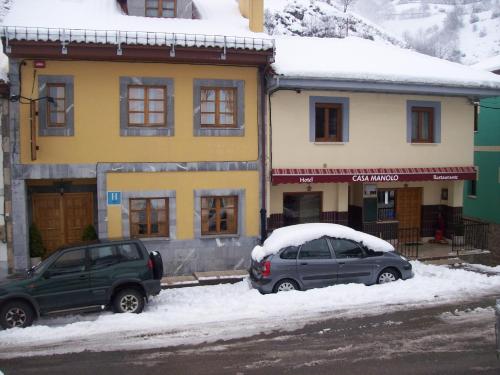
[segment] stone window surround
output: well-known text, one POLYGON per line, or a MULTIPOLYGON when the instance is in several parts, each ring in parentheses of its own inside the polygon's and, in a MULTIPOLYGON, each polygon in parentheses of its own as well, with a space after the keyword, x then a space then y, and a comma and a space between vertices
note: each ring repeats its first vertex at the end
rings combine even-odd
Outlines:
POLYGON ((219 238, 225 238, 245 236, 246 235, 245 224, 245 208, 246 204, 245 197, 245 189, 201 189, 199 190, 194 190, 194 238, 208 239, 219 238), (201 235, 201 196, 237 196, 238 198, 237 232, 233 234, 201 235))
POLYGON ((158 77, 120 77, 119 87, 120 91, 120 136, 174 136, 174 81, 172 78, 158 77), (166 92, 167 96, 166 100, 167 104, 167 125, 162 127, 132 126, 128 125, 128 85, 141 85, 166 86, 166 92))
POLYGON ((195 79, 193 83, 193 136, 245 136, 245 112, 245 82, 242 80, 231 80, 209 79, 195 79), (200 103, 201 99, 201 87, 236 88, 237 116, 235 128, 213 128, 201 127, 201 116, 200 112, 201 107, 200 103))
POLYGON ((74 77, 69 75, 38 75, 38 84, 39 96, 40 98, 48 96, 47 88, 47 84, 65 84, 66 108, 65 107, 66 115, 66 127, 49 127, 47 120, 47 99, 44 99, 39 102, 38 111, 39 128, 38 131, 39 136, 74 136, 74 77))
POLYGON ((411 100, 407 100, 407 137, 406 142, 412 144, 437 144, 441 143, 441 102, 437 101, 429 101, 411 100), (412 107, 428 107, 433 108, 434 112, 433 133, 433 142, 426 143, 416 142, 412 142, 412 107))
POLYGON ((122 227, 122 236, 125 238, 130 237, 130 205, 129 200, 132 198, 168 198, 168 204, 169 210, 168 214, 169 228, 169 237, 141 237, 141 240, 146 240, 150 239, 154 240, 163 239, 176 239, 176 190, 162 190, 160 191, 123 191, 122 194, 121 217, 122 227))
POLYGON ((349 142, 349 116, 350 112, 349 103, 350 101, 348 97, 340 97, 318 96, 309 96, 309 141, 316 144, 324 143, 322 142, 317 142, 315 135, 315 128, 316 122, 315 117, 315 110, 316 104, 320 103, 335 104, 342 104, 342 138, 341 142, 325 142, 327 144, 345 143, 349 142))

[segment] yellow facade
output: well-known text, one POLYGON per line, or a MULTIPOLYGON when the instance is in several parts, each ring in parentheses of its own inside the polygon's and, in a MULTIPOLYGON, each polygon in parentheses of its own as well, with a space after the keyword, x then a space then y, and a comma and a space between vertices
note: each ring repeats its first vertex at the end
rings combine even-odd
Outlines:
MULTIPOLYGON (((74 79, 74 106, 75 122, 74 137, 47 136, 38 138, 37 143, 39 147, 36 161, 32 163, 30 154, 29 105, 21 105, 20 116, 21 142, 21 163, 60 164, 83 164, 101 162, 185 162, 208 161, 255 161, 258 157, 257 98, 257 69, 248 67, 213 66, 178 64, 101 62, 79 61, 72 62, 48 61, 45 69, 37 69, 37 75, 72 75, 74 79), (170 137, 161 136, 153 137, 126 137, 120 136, 119 78, 132 76, 172 78, 174 82, 174 123, 175 135, 170 137), (245 135, 241 137, 193 137, 193 79, 212 79, 243 80, 245 85, 245 110, 244 115, 245 135)), ((33 86, 33 62, 29 60, 22 70, 22 94, 29 97, 33 86)), ((36 83, 33 96, 37 96, 36 83)))
MULTIPOLYGON (((194 190, 203 189, 245 189, 245 207, 241 207, 245 214, 245 231, 244 236, 258 236, 259 230, 259 218, 258 214, 259 200, 259 176, 257 171, 234 171, 232 172, 187 172, 143 173, 107 173, 107 191, 120 191, 124 192, 131 191, 137 192, 146 191, 171 190, 176 191, 177 228, 176 239, 182 240, 194 238, 194 190)), ((110 237, 120 237, 122 233, 121 206, 108 206, 108 232, 110 237)))
POLYGON ((473 107, 467 99, 462 97, 454 97, 330 91, 282 91, 272 94, 272 156, 273 168, 359 168, 432 167, 473 165, 473 107), (349 98, 349 141, 345 143, 311 142, 309 136, 309 124, 310 114, 309 101, 311 96, 338 97, 349 98), (407 100, 426 101, 437 101, 441 103, 441 142, 429 144, 407 142, 407 100))

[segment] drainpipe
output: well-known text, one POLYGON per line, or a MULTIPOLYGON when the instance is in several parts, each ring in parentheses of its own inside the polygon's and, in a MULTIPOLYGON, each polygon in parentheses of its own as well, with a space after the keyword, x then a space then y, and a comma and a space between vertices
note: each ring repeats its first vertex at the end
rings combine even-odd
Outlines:
POLYGON ((495 328, 496 340, 496 349, 497 359, 499 359, 500 357, 500 299, 497 299, 496 302, 495 312, 496 320, 495 328))

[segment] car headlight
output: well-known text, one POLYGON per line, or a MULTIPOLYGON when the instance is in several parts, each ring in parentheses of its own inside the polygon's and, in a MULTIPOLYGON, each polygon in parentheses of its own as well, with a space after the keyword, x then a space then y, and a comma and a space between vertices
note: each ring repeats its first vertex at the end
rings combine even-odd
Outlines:
POLYGON ((400 258, 403 260, 408 262, 409 260, 405 257, 401 255, 400 254, 400 258))

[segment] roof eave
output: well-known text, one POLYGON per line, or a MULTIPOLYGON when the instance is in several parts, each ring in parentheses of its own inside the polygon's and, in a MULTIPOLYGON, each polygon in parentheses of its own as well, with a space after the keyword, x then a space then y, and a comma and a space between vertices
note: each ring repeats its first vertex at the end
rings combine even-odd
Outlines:
POLYGON ((460 86, 452 86, 416 83, 392 82, 348 80, 321 78, 275 76, 268 82, 268 90, 273 91, 279 89, 323 90, 366 92, 403 94, 433 95, 440 96, 458 96, 476 98, 483 98, 500 96, 500 88, 484 88, 460 86))
POLYGON ((226 50, 216 47, 175 47, 175 50, 171 47, 143 45, 121 45, 119 54, 117 45, 107 44, 77 43, 66 43, 64 53, 60 42, 18 41, 10 41, 8 52, 6 48, 5 38, 2 38, 5 54, 11 58, 38 59, 77 60, 116 61, 128 62, 132 61, 151 62, 184 63, 224 65, 264 66, 271 62, 274 54, 272 50, 256 50, 227 48, 226 50))

